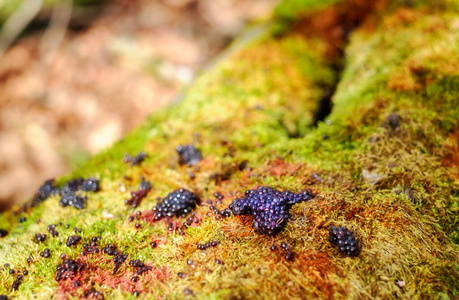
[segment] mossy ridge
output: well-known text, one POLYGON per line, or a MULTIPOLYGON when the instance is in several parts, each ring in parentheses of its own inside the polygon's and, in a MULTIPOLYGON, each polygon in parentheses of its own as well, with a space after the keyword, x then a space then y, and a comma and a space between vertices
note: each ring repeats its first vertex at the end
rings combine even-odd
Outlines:
MULTIPOLYGON (((153 189, 148 198, 144 200, 139 209, 151 209, 153 199, 181 186, 198 187, 203 198, 209 198, 217 186, 210 182, 207 175, 224 163, 230 164, 234 162, 233 155, 238 154, 238 162, 246 158, 255 159, 253 165, 266 160, 253 154, 245 154, 241 150, 257 148, 270 143, 274 140, 288 140, 288 130, 297 131, 297 127, 312 126, 312 116, 321 94, 316 82, 329 82, 334 75, 328 67, 319 41, 306 41, 293 35, 276 42, 266 38, 237 54, 229 60, 240 64, 234 71, 231 62, 223 62, 219 67, 202 78, 189 92, 188 100, 153 117, 148 122, 110 150, 96 157, 86 166, 67 177, 95 176, 101 179, 101 192, 89 195, 88 207, 81 211, 60 207, 56 196, 49 199, 30 211, 27 222, 17 227, 14 217, 8 221, 13 222, 10 236, 2 240, 2 248, 6 250, 13 246, 16 238, 24 236, 25 240, 19 243, 27 246, 23 253, 3 252, 1 260, 8 261, 16 268, 31 268, 31 273, 25 280, 29 282, 41 281, 40 285, 24 284, 12 295, 21 296, 34 294, 48 297, 52 295, 57 285, 53 279, 56 265, 59 261, 58 255, 64 251, 72 257, 78 256, 79 250, 66 248, 64 242, 74 226, 83 228, 83 241, 94 235, 101 235, 103 244, 115 241, 133 257, 144 256, 153 257, 156 265, 169 264, 175 273, 182 268, 184 255, 177 252, 181 243, 192 244, 175 235, 166 235, 163 223, 149 225, 144 223, 141 230, 134 230, 131 224, 125 222, 126 210, 122 200, 129 197, 128 190, 135 190, 141 175, 153 182, 153 189), (202 133, 196 142, 206 157, 200 166, 201 170, 194 182, 187 177, 185 167, 170 167, 176 144, 189 143, 195 131, 202 133), (59 225, 57 230, 61 235, 57 238, 49 238, 42 244, 36 245, 30 240, 35 232, 45 233, 46 226, 63 220, 72 226, 68 230, 59 225), (149 155, 141 167, 129 167, 121 162, 125 151, 132 154, 146 148, 149 155), (173 253, 169 258, 153 255, 154 250, 147 247, 133 248, 126 246, 131 244, 146 245, 150 236, 156 236, 166 242, 157 249, 160 253, 173 253), (272 76, 260 67, 260 61, 252 62, 252 51, 266 58, 265 68, 278 75, 272 76), (228 85, 227 91, 220 95, 215 81, 234 80, 233 85, 228 85), (203 109, 220 107, 228 108, 220 111, 222 115, 208 116, 202 115, 203 109), (37 252, 45 247, 51 248, 52 257, 47 260, 39 258, 37 252), (35 261, 33 267, 26 266, 25 259, 32 254, 35 261), (265 86, 272 95, 266 102, 263 96, 265 86), (114 219, 100 220, 104 212, 113 215, 114 219), (194 121, 206 121, 196 128, 188 125, 194 121), (261 130, 260 124, 269 124, 270 131, 261 130), (126 186, 125 191, 119 191, 119 180, 126 186), (231 121, 245 115, 249 116, 237 122, 231 121), (133 179, 121 180, 124 174, 133 179), (229 141, 230 145, 222 145, 220 141, 229 141), (294 120, 286 127, 282 122, 289 121, 294 120), (260 144, 250 140, 254 135, 260 144), (35 219, 42 219, 42 224, 36 224, 35 219), (264 107, 255 107, 262 102, 264 107), (247 89, 236 87, 247 85, 247 89), (166 148, 171 151, 157 151, 166 148), (315 69, 324 71, 314 73, 315 69), (237 139, 231 135, 239 135, 237 139)), ((196 232, 200 238, 211 238, 200 233, 215 230, 215 222, 204 222, 196 232)), ((184 287, 175 277, 170 282, 162 287, 173 295, 172 291, 178 287, 181 295, 184 287)), ((1 292, 6 292, 11 284, 11 278, 2 283, 1 292)), ((110 290, 101 286, 100 290, 115 296, 110 290)), ((108 259, 101 267, 110 268, 111 263, 108 259)), ((191 229, 189 239, 196 241, 191 229)), ((190 249, 184 253, 190 255, 195 251, 190 249)), ((244 175, 236 173, 233 178, 239 178, 244 175)), ((201 215, 206 206, 197 210, 201 215)), ((143 292, 155 292, 149 287, 143 292)), ((232 190, 240 190, 237 184, 232 190)), ((231 201, 228 196, 226 205, 231 201)), ((64 182, 66 178, 58 180, 64 182)))
MULTIPOLYGON (((446 11, 428 15, 424 6, 418 11, 401 9, 385 19, 390 25, 390 31, 386 23, 379 27, 380 35, 359 30, 353 34, 347 52, 348 60, 344 75, 334 99, 335 107, 329 117, 331 125, 320 124, 318 130, 304 137, 311 147, 302 147, 297 140, 291 143, 296 160, 306 157, 306 161, 321 162, 323 168, 331 170, 323 176, 337 188, 352 191, 348 196, 358 203, 355 193, 369 196, 362 202, 386 205, 394 201, 417 218, 416 225, 432 232, 422 238, 405 236, 400 242, 414 249, 425 247, 416 244, 425 240, 438 239, 433 243, 441 249, 446 246, 449 263, 438 265, 439 258, 430 258, 429 267, 417 267, 418 277, 415 289, 411 287, 410 297, 455 295, 459 292, 457 284, 459 277, 457 270, 457 246, 449 244, 451 238, 457 242, 458 207, 457 184, 450 168, 445 168, 443 163, 444 147, 452 133, 457 127, 458 107, 454 103, 457 98, 457 73, 444 63, 432 64, 430 57, 435 56, 438 63, 447 57, 454 66, 458 56, 442 56, 438 54, 437 44, 449 54, 449 48, 456 49, 459 41, 458 31, 451 30, 453 16, 446 11), (410 68, 408 74, 421 77, 416 85, 394 86, 391 81, 391 76, 399 76, 400 66, 406 67, 416 61, 416 68, 410 68), (379 128, 385 117, 394 112, 401 116, 400 128, 395 130, 379 128), (374 186, 364 181, 360 172, 366 168, 376 171, 385 177, 374 186), (335 180, 331 172, 340 174, 348 172, 354 173, 354 182, 335 180), (399 197, 390 190, 394 188, 413 189, 414 198, 402 192, 399 197), (344 151, 329 159, 336 151, 333 146, 342 141, 344 151), (387 51, 394 48, 403 49, 402 55, 397 58, 397 51, 387 51), (412 45, 409 37, 423 37, 412 45), (364 112, 358 116, 348 114, 357 110, 364 112), (324 132, 329 139, 323 140, 319 137, 324 132), (434 31, 428 26, 433 23, 438 30, 434 31), (407 13, 410 17, 408 27, 406 22, 407 13), (426 282, 419 280, 426 275, 426 282), (327 164, 327 159, 333 163, 327 164)), ((373 287, 370 294, 362 290, 363 295, 375 295, 385 289, 382 285, 378 291, 373 287)), ((390 228, 400 228, 400 224, 391 224, 390 228)), ((446 165, 454 167, 454 162, 449 161, 446 165)), ((392 284, 390 289, 398 289, 392 284)), ((411 256, 407 250, 407 258, 411 256)), ((383 221, 384 226, 390 226, 383 221)))
MULTIPOLYGON (((358 58, 348 62, 349 69, 346 70, 335 97, 335 108, 329 119, 343 119, 360 139, 365 148, 358 152, 353 168, 359 172, 366 168, 374 169, 387 177, 379 183, 379 188, 393 189, 398 184, 414 189, 420 199, 423 213, 435 217, 444 228, 446 233, 457 239, 458 233, 455 229, 457 222, 457 197, 450 195, 458 186, 451 181, 450 169, 441 168, 443 146, 452 130, 458 126, 457 121, 459 111, 454 94, 459 88, 457 76, 446 63, 442 63, 437 51, 449 53, 450 48, 455 49, 459 40, 459 32, 450 29, 450 25, 454 18, 450 13, 427 14, 425 8, 415 11, 408 11, 402 7, 384 21, 378 30, 388 33, 376 39, 363 32, 356 32, 348 49, 348 58, 358 58), (397 112, 401 119, 400 128, 393 132, 376 128, 391 112, 397 112), (408 74, 416 78, 417 84, 413 86, 393 86, 391 77, 400 75, 400 68, 409 70, 408 74), (363 118, 352 120, 344 116, 346 111, 358 109, 365 111, 363 118), (355 76, 366 77, 365 72, 376 74, 369 79, 358 82, 371 82, 367 85, 355 83, 355 76), (365 65, 367 71, 347 75, 348 70, 356 69, 357 65, 365 65), (403 49, 400 59, 384 49, 403 49), (407 36, 421 36, 426 39, 413 42, 407 36), (431 57, 436 57, 437 64, 431 64, 431 57), (358 126, 366 123, 371 126, 358 126), (380 70, 383 65, 386 71, 380 70)), ((457 55, 446 56, 453 66, 458 59, 457 55)))

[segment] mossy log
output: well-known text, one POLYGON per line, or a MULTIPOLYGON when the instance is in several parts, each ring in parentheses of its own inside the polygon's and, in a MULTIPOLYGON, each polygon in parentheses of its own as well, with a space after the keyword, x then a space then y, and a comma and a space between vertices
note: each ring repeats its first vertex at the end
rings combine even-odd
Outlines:
POLYGON ((175 105, 151 116, 141 127, 58 182, 62 186, 68 179, 94 177, 100 180, 99 192, 81 192, 87 199, 86 207, 80 210, 59 205, 60 197, 55 195, 32 207, 29 202, 0 216, 0 227, 10 233, 0 240, 0 262, 10 264, 0 272, 0 293, 16 299, 101 297, 119 299, 142 297, 168 299, 191 297, 202 299, 392 299, 453 299, 459 296, 459 25, 457 1, 351 1, 286 1, 278 8, 272 21, 254 29, 193 83, 175 105), (295 192, 311 189, 316 198, 294 205, 290 210, 292 218, 281 232, 274 236, 261 235, 251 227, 252 216, 221 217, 218 213, 247 190, 264 186, 295 192), (190 226, 181 227, 188 217, 154 221, 152 207, 162 198, 179 187, 192 191, 201 199, 190 226), (345 226, 353 232, 360 245, 360 254, 355 257, 344 257, 328 240, 331 226, 345 226), (116 268, 111 255, 81 251, 94 235, 102 237, 96 242, 101 250, 110 243, 129 257, 116 268), (192 144, 202 152, 203 158, 197 165, 179 164, 176 146, 192 144), (62 262, 61 253, 83 265, 71 278, 56 280, 56 267, 62 262), (136 209, 125 204, 142 180, 150 181, 152 187, 136 209), (134 166, 122 161, 126 153, 133 155, 143 150, 147 155, 144 161, 134 166), (135 269, 128 261, 140 259, 149 269, 133 281, 135 269), (9 269, 28 271, 15 290, 9 269), (70 248, 66 246, 67 237, 80 234, 83 240, 70 248), (293 260, 286 259, 280 244, 286 242, 294 254, 293 260), (218 241, 216 246, 201 250, 196 245, 218 241), (44 242, 32 241, 37 233, 48 234, 44 242), (46 229, 53 223, 59 236, 52 237, 46 229), (39 256, 45 248, 49 248, 50 258, 39 256))

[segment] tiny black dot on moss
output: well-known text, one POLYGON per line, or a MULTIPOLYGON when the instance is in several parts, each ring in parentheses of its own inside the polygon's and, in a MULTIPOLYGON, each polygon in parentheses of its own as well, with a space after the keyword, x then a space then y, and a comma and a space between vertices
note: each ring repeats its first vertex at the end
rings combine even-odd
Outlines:
POLYGON ((294 259, 294 252, 290 251, 287 251, 286 255, 285 256, 286 259, 290 261, 293 261, 294 259))

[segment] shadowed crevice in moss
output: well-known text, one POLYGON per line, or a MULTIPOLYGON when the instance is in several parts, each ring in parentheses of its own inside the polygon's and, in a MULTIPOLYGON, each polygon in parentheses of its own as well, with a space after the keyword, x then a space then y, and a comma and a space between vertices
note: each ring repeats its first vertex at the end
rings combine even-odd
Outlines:
MULTIPOLYGON (((316 126, 320 122, 324 121, 331 112, 333 105, 332 97, 333 98, 345 67, 344 50, 349 42, 349 37, 353 30, 358 27, 368 19, 375 18, 375 12, 381 12, 387 5, 387 1, 368 1, 353 0, 349 1, 330 1, 330 3, 325 2, 321 4, 325 9, 302 14, 298 7, 307 6, 317 9, 313 3, 309 3, 302 1, 289 1, 285 4, 280 6, 276 12, 279 19, 290 27, 290 30, 296 32, 309 39, 314 38, 320 39, 325 42, 327 49, 326 51, 328 58, 331 62, 331 68, 335 74, 333 82, 326 82, 320 83, 322 90, 322 94, 317 108, 314 113, 314 118, 313 125, 316 126), (328 5, 335 2, 338 3, 334 5, 328 5)), ((299 138, 299 134, 290 134, 290 137, 299 138)))

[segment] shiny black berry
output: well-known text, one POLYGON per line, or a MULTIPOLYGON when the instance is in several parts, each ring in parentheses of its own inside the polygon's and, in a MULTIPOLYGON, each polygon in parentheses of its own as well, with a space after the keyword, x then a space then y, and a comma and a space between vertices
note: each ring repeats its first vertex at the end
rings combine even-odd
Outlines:
POLYGON ((360 252, 358 242, 355 238, 352 232, 345 227, 338 227, 332 226, 330 229, 329 240, 333 245, 337 246, 341 253, 348 256, 358 256, 359 252, 360 252))
POLYGON ((306 190, 297 194, 289 191, 280 192, 270 187, 260 187, 254 190, 247 190, 244 197, 240 199, 238 197, 228 206, 234 215, 244 215, 249 214, 255 217, 254 218, 252 225, 259 233, 269 235, 274 235, 280 232, 285 226, 290 217, 289 208, 295 204, 312 199, 315 195, 310 190, 306 190))
POLYGON ((294 252, 290 251, 287 251, 285 255, 285 258, 290 261, 293 261, 294 259, 294 252))
POLYGON ((198 162, 202 160, 202 155, 200 151, 195 147, 192 145, 178 145, 176 149, 177 153, 179 156, 179 163, 182 164, 194 165, 198 164, 198 162))
POLYGON ((167 195, 163 200, 159 201, 157 205, 153 208, 154 214, 154 219, 158 220, 164 217, 168 217, 177 216, 177 217, 184 216, 191 212, 195 208, 197 203, 199 202, 199 198, 193 193, 185 189, 181 188, 167 195))

